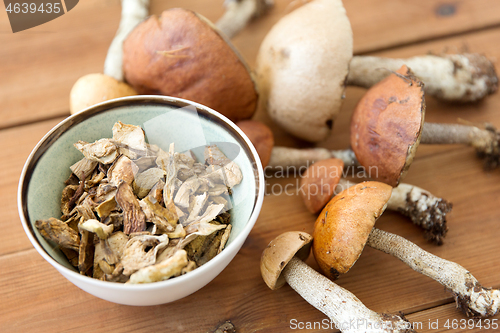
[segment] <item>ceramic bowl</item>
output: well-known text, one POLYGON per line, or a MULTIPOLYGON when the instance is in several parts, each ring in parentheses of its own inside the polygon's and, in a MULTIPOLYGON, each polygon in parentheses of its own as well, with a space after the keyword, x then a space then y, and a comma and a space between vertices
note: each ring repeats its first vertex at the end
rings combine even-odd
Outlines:
POLYGON ((171 302, 184 297, 200 289, 217 276, 230 262, 236 255, 255 224, 262 205, 265 184, 262 167, 257 153, 250 141, 242 131, 228 119, 217 112, 197 103, 177 98, 161 96, 132 96, 113 100, 98 104, 68 118, 60 123, 44 136, 31 153, 22 171, 18 192, 18 205, 20 217, 26 234, 40 255, 76 286, 93 295, 112 302, 130 305, 153 305, 171 302), (156 144, 167 151, 169 143, 174 142, 176 152, 191 149, 203 153, 195 148, 216 142, 220 149, 242 169, 243 181, 232 189, 232 201, 231 221, 233 228, 225 249, 206 264, 186 274, 165 281, 138 285, 126 284, 103 281, 80 275, 53 243, 45 241, 34 225, 36 220, 61 216, 60 205, 60 198, 64 183, 71 173, 69 166, 81 159, 83 155, 72 145, 79 140, 92 142, 101 138, 112 138, 112 125, 117 121, 140 126, 144 129, 149 143, 156 144))

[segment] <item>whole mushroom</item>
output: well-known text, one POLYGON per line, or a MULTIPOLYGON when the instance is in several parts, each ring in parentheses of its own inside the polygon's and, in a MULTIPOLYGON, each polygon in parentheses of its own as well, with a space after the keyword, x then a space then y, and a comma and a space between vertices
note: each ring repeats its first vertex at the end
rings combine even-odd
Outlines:
MULTIPOLYGON (((122 8, 120 24, 117 32, 109 48, 104 65, 104 74, 96 73, 83 76, 76 82, 71 91, 70 98, 70 112, 74 114, 91 105, 115 98, 136 95, 145 92, 140 88, 134 88, 124 81, 123 63, 123 43, 126 38, 149 14, 149 0, 121 0, 122 8)), ((251 19, 263 15, 273 4, 272 0, 227 0, 225 4, 226 10, 224 14, 216 24, 221 34, 230 39, 246 26, 251 19)), ((182 38, 183 30, 191 30, 190 24, 197 20, 182 22, 182 17, 174 24, 179 24, 173 38, 182 38)), ((200 69, 195 67, 184 66, 185 75, 190 75, 193 79, 197 79, 193 72, 200 69)), ((181 63, 187 60, 177 54, 172 54, 171 60, 177 59, 181 63)), ((211 26, 205 18, 199 18, 211 26)), ((198 83, 194 81, 189 83, 194 86, 198 83)), ((163 53, 164 57, 169 57, 168 53, 163 53)), ((153 73, 154 77, 163 73, 153 73)), ((199 38, 203 42, 204 35, 199 38)), ((162 75, 171 75, 167 72, 162 75)), ((206 80, 203 76, 199 79, 206 80)), ((178 89, 186 89, 185 86, 178 89)), ((201 85, 207 83, 202 81, 201 85)), ((172 81, 179 82, 178 79, 172 81)))
POLYGON ((376 167, 379 173, 374 178, 391 185, 396 186, 408 171, 420 143, 459 143, 473 146, 479 155, 484 157, 486 165, 492 168, 500 165, 500 133, 490 124, 486 129, 458 124, 444 124, 424 123, 425 103, 423 85, 405 65, 403 67, 368 90, 358 103, 352 116, 351 125, 351 146, 360 165, 365 168, 376 167))
POLYGON ((227 39, 216 29, 212 23, 197 13, 183 9, 177 8, 164 11, 160 17, 152 16, 138 25, 127 37, 123 44, 123 67, 125 80, 141 94, 161 94, 183 98, 201 103, 218 111, 234 121, 250 118, 256 109, 258 95, 252 76, 246 63, 227 39))
MULTIPOLYGON (((427 239, 438 245, 442 245, 445 236, 448 230, 446 217, 452 208, 452 204, 441 198, 435 196, 426 190, 410 184, 401 183, 394 188, 390 197, 387 203, 387 208, 391 210, 396 211, 410 218, 412 223, 422 228, 427 239)), ((300 187, 303 200, 306 206, 310 212, 316 214, 323 209, 333 196, 356 185, 358 183, 348 181, 344 177, 342 160, 333 158, 332 159, 322 160, 311 165, 302 176, 300 183, 300 187)))
POLYGON ((343 332, 365 332, 365 328, 369 325, 374 328, 371 332, 414 332, 411 328, 411 324, 397 315, 383 314, 377 313, 369 309, 354 295, 317 272, 303 262, 309 255, 312 238, 308 233, 291 231, 283 233, 272 240, 262 254, 260 266, 262 276, 266 284, 270 289, 275 290, 281 288, 286 282, 309 303, 329 317, 332 323, 343 332), (357 323, 364 323, 367 325, 359 324, 359 327, 347 325, 352 322, 357 323))
POLYGON ((329 136, 342 102, 346 83, 369 87, 389 74, 389 71, 379 68, 398 69, 403 62, 415 67, 416 75, 425 80, 429 88, 428 93, 444 99, 464 101, 480 99, 497 90, 498 79, 491 61, 478 54, 435 56, 428 56, 406 59, 387 59, 372 57, 353 57, 353 38, 350 24, 341 0, 313 0, 298 8, 282 18, 269 32, 262 43, 257 58, 257 75, 261 96, 260 105, 267 110, 272 119, 289 133, 305 140, 315 142, 324 140, 329 136))
POLYGON ((384 211, 391 196, 392 187, 386 184, 378 182, 365 182, 356 185, 338 194, 328 203, 315 222, 314 233, 313 253, 322 271, 331 278, 335 279, 341 274, 347 273, 357 260, 366 245, 395 256, 416 271, 437 281, 453 294, 458 307, 468 316, 479 317, 493 316, 500 312, 500 290, 496 289, 484 288, 470 272, 458 264, 438 257, 429 253, 402 237, 374 228, 375 222, 384 211))

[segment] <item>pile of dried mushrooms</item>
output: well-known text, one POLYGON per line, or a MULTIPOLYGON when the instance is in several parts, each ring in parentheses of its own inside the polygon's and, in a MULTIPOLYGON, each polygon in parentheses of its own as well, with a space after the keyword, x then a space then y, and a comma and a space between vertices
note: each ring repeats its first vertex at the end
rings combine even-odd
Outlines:
POLYGON ((167 153, 155 145, 146 143, 144 132, 141 127, 117 122, 113 127, 113 139, 104 138, 92 143, 80 141, 73 145, 85 155, 82 159, 70 167, 72 173, 62 193, 60 219, 52 218, 36 221, 36 227, 45 238, 56 243, 72 265, 82 274, 106 281, 136 283, 145 283, 165 280, 188 272, 206 263, 223 249, 231 231, 230 216, 231 201, 229 197, 231 188, 241 182, 242 174, 239 167, 225 156, 215 145, 206 146, 204 152, 204 163, 197 162, 192 153, 176 153, 172 142, 167 153))

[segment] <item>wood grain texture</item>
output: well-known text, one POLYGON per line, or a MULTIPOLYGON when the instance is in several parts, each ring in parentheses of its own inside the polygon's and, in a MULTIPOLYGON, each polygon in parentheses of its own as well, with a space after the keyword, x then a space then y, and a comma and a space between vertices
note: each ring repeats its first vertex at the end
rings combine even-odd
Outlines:
MULTIPOLYGON (((0 155, 3 161, 0 179, 0 261, 0 332, 77 332, 104 330, 112 332, 146 331, 189 332, 213 332, 224 320, 231 320, 239 332, 289 332, 292 319, 302 322, 320 322, 327 318, 307 303, 287 285, 276 291, 269 290, 261 279, 259 269, 260 254, 272 238, 287 230, 302 230, 311 233, 315 216, 307 211, 299 195, 299 178, 268 178, 263 208, 255 227, 239 253, 226 269, 208 285, 191 296, 174 303, 151 307, 129 307, 106 302, 83 292, 65 279, 33 249, 21 226, 17 211, 17 184, 24 163, 30 152, 43 135, 67 115, 69 90, 78 77, 88 73, 101 71, 107 48, 116 30, 119 18, 119 0, 85 0, 66 15, 45 25, 12 35, 5 13, 0 9, 0 115, 0 155)), ((422 187, 453 202, 454 208, 448 220, 450 230, 441 248, 427 243, 418 229, 397 213, 387 211, 376 224, 379 228, 404 236, 430 252, 459 263, 471 271, 484 286, 500 287, 498 244, 498 209, 500 202, 500 171, 484 172, 471 147, 443 146, 421 146, 405 181, 422 187)), ((372 54, 399 57, 467 48, 486 54, 493 59, 500 59, 500 28, 482 29, 500 23, 500 3, 486 0, 445 2, 434 0, 416 2, 389 0, 349 0, 345 4, 354 29, 356 53, 388 49, 372 54), (451 16, 436 15, 436 10, 447 11, 442 5, 453 5, 456 11, 451 16), (447 39, 438 37, 461 34, 447 39)), ((452 298, 441 285, 409 269, 396 259, 368 247, 351 271, 337 282, 356 294, 368 307, 380 312, 406 312, 410 321, 423 323, 419 332, 460 332, 464 330, 448 330, 443 326, 447 319, 466 319, 456 308, 452 298), (439 330, 428 327, 428 321, 439 322, 439 330)), ((448 105, 428 97, 426 120, 438 122, 454 122, 458 117, 474 122, 488 121, 500 126, 500 95, 496 94, 478 104, 448 105)), ((253 23, 233 41, 252 66, 260 43, 266 32, 287 10, 289 0, 275 0, 276 5, 272 12, 260 21, 253 23)), ((334 135, 320 146, 333 149, 346 148, 349 143, 349 124, 351 111, 365 90, 350 87, 340 116, 334 126, 334 135)), ((222 13, 222 1, 176 0, 165 1, 153 0, 151 10, 155 14, 167 8, 180 6, 198 11, 214 22, 222 13)), ((293 139, 271 123, 267 116, 260 111, 255 117, 271 125, 279 145, 306 147, 306 143, 293 139)), ((311 255, 307 261, 313 268, 319 269, 311 255)), ((475 328, 469 332, 494 332, 475 328)), ((319 330, 300 330, 307 333, 319 330)))
MULTIPOLYGON (((0 45, 9 45, 0 49, 0 77, 4 78, 0 83, 0 128, 61 116, 69 115, 69 92, 76 80, 85 74, 101 72, 108 47, 117 29, 120 15, 119 0, 83 0, 71 11, 55 20, 29 30, 12 35, 5 10, 0 10, 0 45)), ((348 0, 345 5, 354 33, 354 53, 374 51, 378 49, 461 33, 500 24, 500 2, 487 0, 464 0, 452 2, 444 2, 440 0, 428 0, 416 2, 397 0, 380 0, 374 1, 348 0), (452 6, 455 10, 443 10, 451 15, 446 16, 435 14, 443 11, 441 6, 452 6)), ((232 41, 253 68, 260 43, 274 23, 291 9, 290 0, 275 0, 275 6, 266 16, 249 26, 232 41)), ((168 8, 183 7, 197 11, 215 22, 223 13, 222 0, 199 1, 195 0, 152 0, 150 13, 157 14, 168 8)), ((485 44, 475 51, 486 53, 485 44)), ((303 0, 294 0, 297 4, 303 0)))

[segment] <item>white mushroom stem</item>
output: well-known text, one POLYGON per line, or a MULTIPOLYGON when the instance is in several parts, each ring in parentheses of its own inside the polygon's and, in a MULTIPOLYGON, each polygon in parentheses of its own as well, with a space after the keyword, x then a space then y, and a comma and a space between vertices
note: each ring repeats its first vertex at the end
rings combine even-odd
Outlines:
POLYGON ((494 289, 484 288, 470 272, 460 265, 436 256, 425 251, 416 245, 402 237, 374 228, 371 232, 367 244, 370 246, 381 251, 392 255, 404 262, 414 270, 435 280, 444 286, 452 292, 458 307, 468 316, 480 317, 493 316, 499 313, 500 307, 500 290, 494 289))
MULTIPOLYGON (((441 198, 435 196, 426 190, 410 184, 401 183, 393 189, 391 196, 387 204, 388 209, 399 212, 411 219, 412 223, 424 229, 426 238, 440 246, 443 242, 443 238, 446 234, 448 230, 447 226, 446 215, 452 210, 452 204, 441 198)), ((344 190, 358 184, 341 178, 335 190, 335 195, 344 190)))
POLYGON ((482 55, 473 53, 469 54, 425 55, 404 59, 395 59, 366 56, 356 56, 351 60, 347 83, 368 88, 380 81, 391 73, 390 71, 396 71, 404 64, 411 68, 415 75, 425 83, 425 90, 426 94, 434 96, 443 100, 464 102, 477 101, 496 91, 498 87, 498 79, 492 62, 482 55))
POLYGON ((273 0, 225 0, 224 5, 226 10, 222 17, 215 23, 216 27, 230 39, 239 33, 251 20, 264 14, 269 8, 273 6, 273 0))
POLYGON ((149 0, 121 0, 122 8, 120 24, 116 34, 108 50, 104 65, 104 74, 114 78, 119 81, 123 81, 122 57, 123 55, 122 49, 123 41, 134 27, 149 15, 149 0))
POLYGON ((272 169, 278 169, 292 171, 294 167, 297 170, 301 168, 307 167, 315 162, 326 159, 333 158, 338 158, 342 160, 345 166, 359 166, 353 151, 351 149, 339 150, 330 150, 323 148, 317 148, 303 149, 283 147, 273 147, 268 167, 272 169))
POLYGON ((282 274, 289 285, 309 303, 329 317, 332 323, 342 332, 412 332, 410 323, 398 316, 386 314, 380 314, 369 309, 353 294, 347 290, 339 286, 314 270, 295 256, 289 262, 282 272, 282 274))
POLYGON ((500 162, 500 134, 492 124, 486 124, 484 129, 469 125, 455 124, 424 123, 422 132, 421 143, 430 144, 462 144, 474 147, 479 155, 485 158, 486 167, 493 168, 499 166, 500 162))

